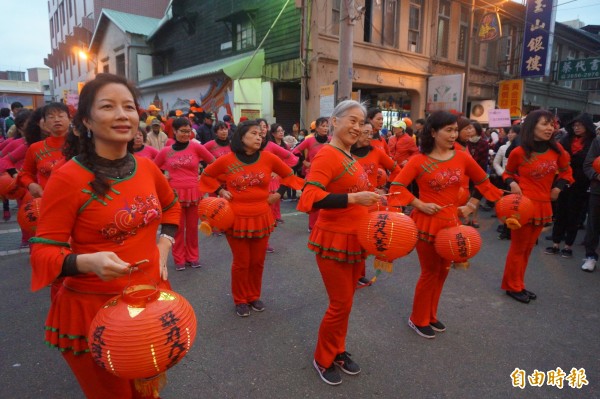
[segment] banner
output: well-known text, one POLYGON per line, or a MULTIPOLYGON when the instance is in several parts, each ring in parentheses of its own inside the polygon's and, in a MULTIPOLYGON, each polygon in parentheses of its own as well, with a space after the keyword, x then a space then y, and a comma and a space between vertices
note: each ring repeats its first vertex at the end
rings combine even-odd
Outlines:
POLYGON ((464 74, 456 74, 454 75, 444 75, 432 76, 428 78, 427 100, 426 107, 426 112, 432 112, 440 110, 459 112, 466 112, 466 110, 462 110, 464 79, 464 74))
POLYGON ((520 118, 522 113, 522 101, 524 89, 524 81, 521 79, 516 79, 514 80, 505 80, 499 82, 498 107, 502 109, 509 109, 511 118, 520 118))
POLYGON ((521 68, 521 77, 536 77, 547 76, 550 71, 550 62, 551 50, 554 33, 555 11, 555 0, 527 0, 526 11, 526 17, 524 33, 522 61, 521 68))
POLYGON ((600 58, 589 58, 587 59, 581 59, 562 61, 559 63, 558 76, 558 80, 594 79, 600 79, 600 58))

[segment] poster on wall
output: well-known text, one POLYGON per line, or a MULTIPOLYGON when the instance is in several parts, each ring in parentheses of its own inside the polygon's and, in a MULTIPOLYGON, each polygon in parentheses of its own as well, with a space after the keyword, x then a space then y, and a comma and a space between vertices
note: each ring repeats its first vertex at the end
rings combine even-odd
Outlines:
POLYGON ((329 85, 325 86, 320 86, 320 116, 328 117, 331 116, 335 107, 335 89, 334 85, 329 85))
POLYGON ((489 116, 489 127, 492 128, 508 127, 511 126, 511 122, 510 113, 509 109, 493 109, 488 112, 489 116))
POLYGON ((458 112, 462 112, 464 78, 464 74, 456 74, 454 75, 444 75, 432 76, 428 78, 427 100, 426 109, 427 112, 432 112, 440 110, 458 112))

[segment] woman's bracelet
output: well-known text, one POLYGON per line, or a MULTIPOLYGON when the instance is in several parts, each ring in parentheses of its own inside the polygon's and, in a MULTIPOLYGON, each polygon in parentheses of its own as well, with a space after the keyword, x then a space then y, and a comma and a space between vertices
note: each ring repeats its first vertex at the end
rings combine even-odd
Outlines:
POLYGON ((172 246, 175 244, 175 239, 171 236, 163 233, 159 235, 159 238, 165 238, 171 242, 172 246))

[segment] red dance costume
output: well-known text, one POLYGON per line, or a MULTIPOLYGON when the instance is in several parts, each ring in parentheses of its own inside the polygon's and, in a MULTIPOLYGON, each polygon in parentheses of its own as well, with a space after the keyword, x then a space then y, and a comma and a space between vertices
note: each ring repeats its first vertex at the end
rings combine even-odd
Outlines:
POLYGON ((138 157, 142 157, 147 158, 153 160, 155 159, 159 152, 157 149, 148 145, 143 145, 141 149, 137 150, 134 149, 134 155, 138 157))
POLYGON ((389 156, 390 154, 388 144, 385 139, 385 138, 380 135, 379 136, 379 137, 371 139, 370 144, 373 148, 378 148, 382 150, 389 156))
POLYGON ((441 229, 460 225, 457 210, 457 203, 462 182, 466 176, 474 182, 477 189, 489 200, 496 201, 502 197, 502 191, 491 184, 487 175, 467 152, 455 150, 454 157, 444 161, 436 160, 425 154, 420 154, 411 158, 391 185, 390 193, 398 193, 391 196, 389 202, 395 205, 406 205, 412 202, 415 198, 406 187, 415 179, 419 188, 419 199, 426 203, 435 203, 446 207, 434 215, 428 215, 415 208, 411 215, 417 226, 419 240, 416 247, 421 267, 421 273, 415 290, 411 320, 416 326, 423 327, 438 321, 437 310, 443 286, 449 271, 451 262, 439 256, 434 247, 435 236, 441 229))
POLYGON ((302 187, 302 180, 293 175, 293 171, 276 156, 268 152, 260 152, 257 161, 247 164, 238 159, 237 155, 233 152, 223 156, 207 167, 201 175, 199 186, 201 192, 213 192, 221 188, 221 183, 226 182, 226 190, 232 194, 230 205, 235 215, 235 220, 232 228, 225 232, 232 252, 232 292, 235 305, 248 304, 260 298, 261 294, 264 263, 269 236, 274 228, 275 222, 267 200, 269 195, 269 185, 272 171, 282 177, 282 183, 298 189, 302 187))
POLYGON ((549 149, 542 153, 532 152, 528 159, 522 146, 515 148, 510 154, 503 176, 504 180, 512 177, 519 185, 523 195, 533 201, 534 207, 534 216, 530 223, 524 225, 520 228, 511 231, 511 244, 507 255, 501 288, 508 291, 519 292, 525 289, 524 279, 529 257, 544 225, 552 221, 552 208, 550 194, 555 177, 566 180, 569 184, 574 182, 570 165, 570 155, 558 144, 561 154, 549 149))
POLYGON ((400 171, 400 168, 396 162, 381 150, 378 148, 373 148, 363 157, 353 154, 354 157, 363 168, 368 177, 370 185, 373 189, 377 187, 377 174, 379 168, 390 172, 389 180, 393 180, 400 171))
POLYGON ((216 158, 197 141, 190 141, 186 147, 180 150, 175 150, 172 146, 163 148, 156 157, 154 161, 159 168, 168 172, 169 176, 169 183, 176 192, 181 206, 181 217, 173 248, 173 257, 176 265, 183 265, 187 263, 193 265, 199 265, 198 218, 197 205, 203 194, 199 192, 197 187, 199 166, 201 161, 208 163, 213 163, 216 158))
POLYGON ((137 266, 140 270, 129 275, 108 281, 103 281, 95 274, 81 274, 64 278, 63 284, 51 304, 46 323, 45 341, 49 346, 57 348, 63 353, 87 398, 125 398, 138 397, 129 380, 118 378, 96 365, 92 359, 86 338, 92 320, 100 308, 112 297, 121 293, 125 286, 159 281, 159 287, 170 288, 169 282, 161 280, 159 272, 159 253, 156 244, 156 235, 159 224, 165 223, 178 225, 179 219, 179 204, 173 191, 159 169, 148 159, 136 158, 136 168, 130 177, 111 181, 111 188, 105 197, 99 197, 93 193, 89 185, 94 178, 93 174, 75 160, 71 160, 54 173, 45 190, 42 204, 41 215, 31 254, 32 276, 31 290, 37 291, 52 283, 60 274, 65 257, 71 253, 82 254, 104 251, 114 252, 124 261, 133 263, 146 258, 149 262, 137 266))
POLYGON ((210 140, 204 145, 207 150, 217 159, 224 155, 225 155, 231 152, 231 149, 229 140, 223 141, 214 140, 210 140), (227 144, 221 144, 221 142, 227 144))
MULTIPOLYGON (((298 162, 298 157, 289 150, 276 143, 270 140, 265 147, 263 151, 270 152, 277 156, 289 166, 294 167, 298 162)), ((280 199, 271 204, 271 210, 276 221, 281 220, 281 214, 280 207, 281 199, 280 199)), ((272 177, 269 186, 269 193, 276 193, 281 185, 279 177, 272 177)))
MULTIPOLYGON (((330 367, 337 355, 346 351, 345 346, 348 324, 357 282, 365 263, 366 253, 359 243, 357 235, 357 223, 351 223, 367 216, 367 207, 350 203, 346 208, 321 209, 316 223, 309 237, 308 248, 316 254, 316 259, 329 299, 329 305, 320 326, 314 359, 323 367, 330 367)), ((345 194, 371 190, 368 177, 359 162, 334 146, 325 145, 313 160, 297 209, 303 212, 308 212, 313 208, 313 204, 322 200, 330 194, 345 194)))
POLYGON ((26 153, 22 169, 19 173, 18 177, 18 181, 26 190, 31 183, 37 183, 43 188, 45 187, 49 177, 53 170, 64 164, 64 156, 61 151, 65 141, 65 136, 57 137, 50 136, 43 140, 30 145, 26 153))

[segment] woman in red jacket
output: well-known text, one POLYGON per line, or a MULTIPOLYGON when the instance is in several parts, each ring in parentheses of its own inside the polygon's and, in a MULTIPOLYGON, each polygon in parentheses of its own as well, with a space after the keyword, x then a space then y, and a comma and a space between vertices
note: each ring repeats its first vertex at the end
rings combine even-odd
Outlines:
POLYGON ((313 364, 323 382, 335 386, 342 382, 337 366, 347 374, 354 375, 361 371, 360 367, 350 358, 345 346, 348 323, 358 279, 364 267, 366 254, 358 242, 357 233, 357 224, 348 221, 357 221, 367 216, 367 207, 375 204, 381 199, 380 195, 372 191, 368 178, 363 168, 350 152, 352 145, 356 143, 361 133, 366 113, 364 107, 356 101, 348 100, 339 103, 334 110, 330 120, 333 131, 331 142, 323 146, 311 163, 311 168, 306 178, 306 183, 297 209, 306 213, 314 209, 320 209, 319 216, 308 240, 308 248, 316 254, 316 259, 329 299, 329 305, 320 326, 313 364))
POLYGON ((511 243, 506 260, 504 274, 501 287, 512 298, 523 303, 529 303, 531 299, 536 299, 537 295, 525 288, 524 278, 530 254, 539 236, 544 225, 552 221, 552 210, 551 201, 555 201, 566 186, 574 182, 570 165, 570 156, 554 139, 554 116, 551 112, 544 110, 537 110, 528 114, 521 128, 520 139, 520 145, 510 153, 504 173, 502 177, 513 193, 521 194, 533 201, 535 213, 530 223, 524 224, 521 228, 511 231, 511 243))
POLYGON ((390 205, 412 205, 414 209, 411 215, 417 227, 419 239, 416 246, 421 268, 421 273, 415 289, 412 313, 407 324, 424 338, 435 338, 435 332, 443 332, 446 328, 437 315, 437 309, 442 290, 449 271, 451 262, 438 255, 434 246, 435 237, 442 228, 460 225, 458 216, 467 217, 477 206, 482 195, 493 200, 501 199, 502 192, 490 183, 489 177, 479 166, 467 152, 454 149, 458 134, 457 116, 444 111, 440 111, 432 113, 426 122, 421 139, 421 153, 411 158, 391 185, 390 194, 390 205), (459 195, 465 176, 473 181, 476 189, 473 197, 463 206, 458 206, 459 195), (413 196, 407 188, 414 179, 419 186, 419 198, 413 196))
POLYGON ((179 221, 179 204, 166 179, 150 159, 133 157, 128 151, 128 143, 133 139, 139 123, 135 90, 124 78, 109 74, 98 74, 94 80, 87 82, 81 92, 78 109, 74 122, 80 134, 80 153, 52 174, 44 191, 40 218, 36 237, 31 239, 32 291, 40 290, 58 278, 65 278, 51 305, 46 321, 46 344, 60 350, 87 398, 144 398, 134 387, 134 381, 118 377, 97 365, 93 358, 86 338, 92 321, 99 309, 111 298, 123 292, 124 287, 155 281, 159 287, 170 288, 167 278, 167 259, 179 221), (132 265, 143 258, 148 260, 132 269, 132 265), (160 237, 156 239, 158 226, 162 226, 160 237))
POLYGON ((300 189, 303 181, 292 174, 292 169, 276 156, 269 152, 260 150, 262 142, 260 124, 255 121, 246 121, 239 124, 231 140, 231 153, 222 156, 204 170, 200 178, 199 189, 203 192, 213 192, 228 200, 235 215, 234 225, 225 232, 233 257, 231 275, 232 294, 237 316, 246 317, 250 315, 250 309, 261 313, 266 307, 261 300, 262 277, 269 236, 275 227, 275 221, 269 205, 280 198, 286 187, 281 188, 276 194, 269 194, 269 183, 273 172, 282 178, 282 183, 300 189), (226 188, 220 186, 224 181, 226 188))

